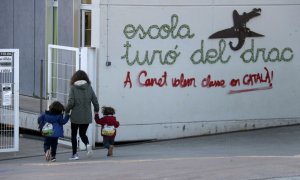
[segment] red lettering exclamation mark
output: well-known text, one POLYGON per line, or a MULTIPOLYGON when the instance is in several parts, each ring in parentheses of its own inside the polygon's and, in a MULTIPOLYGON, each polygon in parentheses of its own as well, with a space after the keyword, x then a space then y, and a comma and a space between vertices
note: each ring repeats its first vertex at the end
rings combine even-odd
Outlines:
POLYGON ((271 79, 270 77, 271 80, 269 86, 272 87, 273 75, 273 71, 271 71, 271 79))

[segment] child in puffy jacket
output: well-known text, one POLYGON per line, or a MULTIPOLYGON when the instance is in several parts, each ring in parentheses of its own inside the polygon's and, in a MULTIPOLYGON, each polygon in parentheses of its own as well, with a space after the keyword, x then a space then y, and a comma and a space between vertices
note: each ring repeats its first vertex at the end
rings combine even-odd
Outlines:
POLYGON ((115 129, 119 127, 119 123, 114 115, 115 113, 115 112, 114 108, 110 107, 104 107, 106 106, 102 107, 102 111, 103 117, 101 118, 99 118, 98 114, 95 115, 95 119, 96 123, 101 125, 101 134, 103 138, 103 144, 104 148, 108 149, 108 151, 107 156, 111 156, 113 155, 113 151, 116 133, 117 133, 115 129))
POLYGON ((58 138, 64 136, 63 127, 63 125, 67 123, 70 117, 71 116, 67 115, 63 116, 63 113, 65 110, 64 106, 58 101, 54 101, 49 107, 49 111, 46 111, 38 117, 38 122, 40 131, 42 132, 45 125, 51 126, 50 130, 46 133, 43 133, 44 139, 44 149, 46 161, 56 162, 56 154, 58 142, 58 138))

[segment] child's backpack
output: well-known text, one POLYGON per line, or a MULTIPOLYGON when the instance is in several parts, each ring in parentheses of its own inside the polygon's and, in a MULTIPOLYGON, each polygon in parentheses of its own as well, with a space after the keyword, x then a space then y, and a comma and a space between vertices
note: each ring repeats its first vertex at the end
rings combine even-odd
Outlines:
POLYGON ((53 127, 54 126, 50 123, 46 122, 42 128, 41 132, 43 136, 50 136, 54 134, 53 127))
POLYGON ((113 136, 115 133, 115 127, 113 126, 104 125, 104 128, 103 126, 101 134, 107 136, 113 136))

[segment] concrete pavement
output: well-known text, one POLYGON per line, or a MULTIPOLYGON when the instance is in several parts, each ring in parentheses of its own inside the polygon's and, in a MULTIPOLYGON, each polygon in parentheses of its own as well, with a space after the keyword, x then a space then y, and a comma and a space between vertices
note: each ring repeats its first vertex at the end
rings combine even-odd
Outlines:
POLYGON ((106 157, 106 151, 102 148, 95 149, 92 158, 87 158, 84 151, 79 152, 80 160, 74 161, 67 160, 71 154, 71 148, 60 145, 58 149, 57 162, 51 163, 45 161, 43 156, 42 147, 43 143, 41 140, 25 138, 20 138, 20 152, 14 153, 0 153, 0 180, 10 179, 35 180, 41 179, 46 180, 73 178, 72 179, 114 179, 127 180, 153 179, 188 180, 192 179, 217 180, 266 180, 270 179, 275 180, 293 180, 300 179, 300 126, 288 126, 282 127, 224 134, 189 138, 136 144, 132 145, 117 145, 115 149, 113 157, 106 157))

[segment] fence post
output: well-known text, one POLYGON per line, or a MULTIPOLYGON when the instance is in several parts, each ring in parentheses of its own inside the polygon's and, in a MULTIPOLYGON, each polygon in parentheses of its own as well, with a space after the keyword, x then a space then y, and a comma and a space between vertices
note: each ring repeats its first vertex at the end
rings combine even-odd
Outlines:
POLYGON ((40 113, 42 113, 43 109, 43 59, 41 59, 40 68, 40 113))

